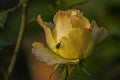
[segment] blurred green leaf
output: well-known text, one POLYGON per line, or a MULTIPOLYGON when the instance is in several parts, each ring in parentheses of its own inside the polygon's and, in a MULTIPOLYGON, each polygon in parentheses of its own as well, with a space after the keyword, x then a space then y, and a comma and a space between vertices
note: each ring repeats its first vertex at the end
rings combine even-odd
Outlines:
POLYGON ((27 1, 29 0, 19 0, 19 4, 23 4, 27 1))
MULTIPOLYGON (((14 44, 18 33, 20 22, 20 16, 21 18, 20 14, 21 16, 21 11, 19 10, 17 10, 11 14, 10 13, 8 17, 7 15, 7 21, 6 21, 4 29, 1 29, 0 34, 0 46, 6 46, 13 45, 14 44)), ((13 9, 10 9, 11 12, 13 9)), ((8 11, 9 13, 9 8, 8 11)))
POLYGON ((0 46, 6 46, 13 45, 15 42, 15 40, 2 38, 0 36, 0 46))
POLYGON ((64 10, 69 9, 77 5, 83 4, 84 3, 88 1, 89 0, 55 0, 57 1, 53 4, 55 5, 50 6, 53 8, 51 8, 53 12, 55 12, 59 10, 64 10))
POLYGON ((0 13, 0 27, 3 28, 4 26, 5 21, 7 20, 8 14, 9 12, 13 12, 16 8, 15 6, 14 8, 10 8, 6 10, 2 10, 0 13))
POLYGON ((89 0, 67 0, 66 3, 66 7, 70 7, 74 5, 78 4, 82 3, 81 4, 89 0))
POLYGON ((4 26, 4 24, 7 18, 7 13, 9 12, 4 10, 0 12, 0 27, 3 28, 4 26))

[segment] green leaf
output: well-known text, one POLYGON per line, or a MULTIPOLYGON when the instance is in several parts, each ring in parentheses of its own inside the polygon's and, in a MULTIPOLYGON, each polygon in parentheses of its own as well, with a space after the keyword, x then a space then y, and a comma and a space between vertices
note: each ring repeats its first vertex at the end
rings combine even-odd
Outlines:
POLYGON ((59 10, 63 10, 70 9, 73 7, 81 4, 81 5, 87 2, 89 0, 56 0, 55 4, 53 1, 54 4, 51 5, 51 9, 53 12, 54 13, 59 10))
POLYGON ((19 2, 18 6, 23 4, 27 2, 29 0, 19 0, 19 2))
POLYGON ((66 3, 66 7, 70 7, 74 5, 86 2, 88 0, 68 0, 66 3))
POLYGON ((15 6, 14 8, 10 8, 6 10, 2 10, 0 13, 0 27, 3 28, 4 26, 5 21, 7 20, 8 14, 9 12, 13 12, 16 8, 15 6))
POLYGON ((9 12, 4 10, 0 12, 0 27, 3 28, 4 26, 4 24, 7 18, 7 13, 9 12))

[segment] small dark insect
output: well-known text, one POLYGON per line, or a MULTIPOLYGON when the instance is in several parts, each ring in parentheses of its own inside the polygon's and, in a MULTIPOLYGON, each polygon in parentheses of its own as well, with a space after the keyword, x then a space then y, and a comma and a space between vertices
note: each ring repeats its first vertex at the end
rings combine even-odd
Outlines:
POLYGON ((59 49, 61 44, 61 42, 56 45, 56 49, 59 49))

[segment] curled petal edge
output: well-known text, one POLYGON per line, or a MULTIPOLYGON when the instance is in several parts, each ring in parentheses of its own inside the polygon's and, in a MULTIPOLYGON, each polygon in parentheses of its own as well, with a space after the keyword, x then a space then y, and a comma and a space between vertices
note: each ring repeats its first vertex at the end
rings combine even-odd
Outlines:
POLYGON ((84 53, 83 56, 85 58, 91 53, 92 49, 96 42, 97 43, 98 43, 102 41, 108 34, 106 29, 102 27, 99 28, 94 20, 91 22, 91 24, 93 27, 93 29, 91 33, 89 39, 88 37, 89 41, 88 39, 86 43, 88 44, 86 47, 85 51, 82 53, 84 53))
POLYGON ((104 38, 105 40, 105 38, 108 34, 107 30, 105 28, 101 27, 99 28, 94 20, 93 20, 91 24, 94 26, 92 33, 92 37, 93 41, 96 40, 94 41, 98 43, 101 42, 104 38))
POLYGON ((45 46, 39 42, 35 42, 31 45, 33 46, 32 51, 32 52, 38 60, 43 62, 48 65, 61 64, 71 63, 72 64, 77 64, 79 61, 79 59, 72 60, 70 59, 66 59, 58 55, 48 48, 47 47, 43 47, 45 46))
POLYGON ((39 15, 36 20, 41 27, 41 29, 42 27, 45 33, 47 45, 51 48, 53 48, 55 46, 55 42, 52 35, 50 28, 42 21, 41 15, 39 15))

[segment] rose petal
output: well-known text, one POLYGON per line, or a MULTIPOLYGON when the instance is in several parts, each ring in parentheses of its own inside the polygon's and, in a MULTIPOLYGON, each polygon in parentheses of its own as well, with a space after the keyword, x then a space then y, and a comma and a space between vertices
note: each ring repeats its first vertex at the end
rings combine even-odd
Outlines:
POLYGON ((55 52, 59 55, 65 58, 70 59, 81 59, 82 57, 83 49, 87 50, 86 49, 86 45, 88 45, 88 43, 86 43, 86 39, 87 40, 89 35, 88 34, 87 35, 85 31, 80 29, 81 28, 74 28, 73 30, 69 32, 68 37, 64 37, 61 39, 60 40, 61 44, 59 49, 55 49, 57 50, 55 52))
POLYGON ((101 42, 104 38, 105 39, 108 34, 107 30, 105 28, 101 27, 100 30, 100 31, 96 40, 97 40, 97 43, 101 42))
POLYGON ((79 60, 78 59, 74 60, 69 60, 62 57, 56 54, 51 50, 49 48, 42 46, 44 45, 38 42, 35 42, 31 45, 33 46, 32 51, 32 52, 37 58, 39 60, 47 64, 48 65, 61 64, 70 63, 75 64, 79 62, 79 60))
POLYGON ((85 51, 83 52, 84 54, 83 53, 85 59, 90 53, 91 53, 92 49, 96 42, 99 42, 103 40, 107 35, 107 31, 105 29, 101 28, 99 28, 94 20, 93 20, 91 24, 93 27, 93 29, 90 34, 88 38, 88 40, 86 40, 86 45, 83 45, 87 48, 83 50, 85 51))
POLYGON ((56 39, 58 43, 59 41, 63 36, 67 36, 69 32, 72 28, 72 25, 70 19, 65 12, 66 11, 59 11, 59 13, 58 11, 54 17, 54 20, 55 28, 53 33, 52 33, 54 37, 55 41, 56 39), (54 35, 55 34, 57 35, 54 35))
POLYGON ((45 33, 46 40, 47 44, 51 49, 56 45, 52 35, 51 31, 49 27, 47 27, 47 24, 46 26, 42 20, 41 16, 39 15, 37 19, 38 24, 42 27, 45 33))
POLYGON ((79 11, 81 10, 70 10, 66 11, 66 13, 69 17, 71 19, 72 27, 77 27, 89 29, 90 28, 90 24, 89 20, 85 17, 84 17, 82 12, 79 11))

